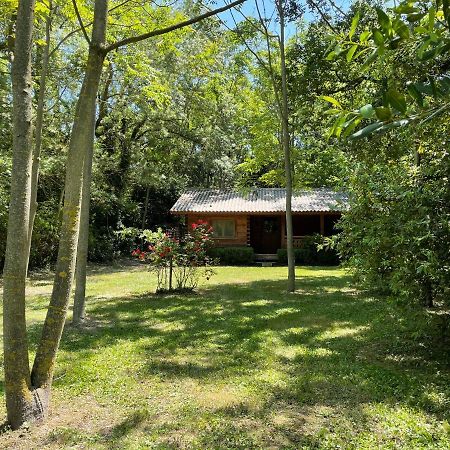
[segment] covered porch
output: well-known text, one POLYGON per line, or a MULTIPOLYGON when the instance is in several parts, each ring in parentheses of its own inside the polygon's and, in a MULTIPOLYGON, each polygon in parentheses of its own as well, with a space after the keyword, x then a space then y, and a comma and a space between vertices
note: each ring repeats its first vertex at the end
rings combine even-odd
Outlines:
MULTIPOLYGON (((286 248, 287 237, 286 236, 286 218, 284 213, 280 215, 256 215, 248 216, 249 240, 247 244, 254 248, 255 253, 265 255, 276 254, 278 249, 282 248, 286 248)), ((323 236, 330 236, 336 233, 334 227, 340 216, 340 213, 305 213, 293 213, 293 220, 294 248, 300 248, 305 239, 315 234, 319 234, 323 236)))

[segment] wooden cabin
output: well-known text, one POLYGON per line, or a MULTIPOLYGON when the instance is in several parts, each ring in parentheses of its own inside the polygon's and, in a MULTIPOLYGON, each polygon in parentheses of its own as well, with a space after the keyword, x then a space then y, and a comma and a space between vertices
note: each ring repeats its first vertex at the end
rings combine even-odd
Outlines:
MULTIPOLYGON (((286 248, 286 223, 285 214, 286 190, 282 188, 258 188, 246 193, 221 190, 189 190, 181 195, 170 211, 172 214, 184 216, 188 230, 194 222, 200 219, 207 221, 213 228, 213 235, 216 245, 221 247, 230 246, 252 246, 256 254, 275 254, 279 248, 286 248)), ((317 233, 327 236, 334 234, 334 225, 341 215, 347 209, 348 201, 346 194, 328 189, 323 188, 295 192, 292 199, 294 246, 298 246, 303 238, 317 233)))

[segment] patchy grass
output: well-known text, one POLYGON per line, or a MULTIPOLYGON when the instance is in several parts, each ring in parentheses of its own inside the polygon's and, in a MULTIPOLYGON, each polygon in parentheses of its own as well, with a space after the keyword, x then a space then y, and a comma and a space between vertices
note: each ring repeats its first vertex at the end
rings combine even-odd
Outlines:
MULTIPOLYGON (((268 448, 299 449, 450 449, 450 380, 448 344, 435 339, 433 321, 426 314, 404 309, 355 289, 345 271, 334 268, 299 268, 298 291, 294 294, 284 293, 286 268, 220 267, 215 277, 201 287, 198 294, 161 296, 152 294, 156 284, 142 266, 110 268, 91 267, 88 283, 88 322, 82 331, 66 325, 56 368, 51 418, 45 425, 18 432, 7 432, 0 437, 2 447, 34 449, 48 448, 125 449, 157 448, 240 449, 268 448)), ((33 353, 40 332, 52 280, 43 276, 31 280, 27 302, 31 349, 33 353)), ((0 415, 5 415, 2 401, 0 415)))

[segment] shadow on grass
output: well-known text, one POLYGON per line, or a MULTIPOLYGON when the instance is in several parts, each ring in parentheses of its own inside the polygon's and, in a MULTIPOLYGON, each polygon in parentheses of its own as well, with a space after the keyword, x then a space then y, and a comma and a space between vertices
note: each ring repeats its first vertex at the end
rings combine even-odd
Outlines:
MULTIPOLYGON (((432 414, 440 420, 449 417, 448 404, 439 400, 437 393, 450 397, 449 357, 444 342, 437 346, 430 325, 426 323, 422 312, 412 312, 353 289, 349 277, 335 276, 301 277, 298 281, 298 292, 291 294, 285 292, 285 280, 264 280, 238 284, 223 284, 202 290, 196 295, 173 295, 163 296, 151 294, 99 300, 94 298, 88 299, 90 321, 84 330, 67 327, 60 347, 80 360, 93 349, 112 346, 121 341, 135 342, 140 358, 139 377, 157 376, 165 380, 197 379, 206 385, 218 380, 231 384, 236 376, 252 380, 254 389, 261 393, 262 403, 256 414, 264 418, 288 407, 340 406, 348 416, 357 415, 360 425, 364 424, 363 404, 378 402, 393 405, 401 404, 432 414), (259 375, 270 366, 283 376, 283 384, 267 381, 259 375)), ((113 437, 118 439, 145 420, 141 413, 131 416, 111 431, 113 437)), ((238 417, 250 414, 245 405, 238 407, 216 407, 214 412, 220 416, 238 417)), ((40 326, 33 324, 30 328, 30 341, 35 345, 40 333, 40 326)), ((56 383, 64 386, 64 377, 56 383)), ((219 433, 213 426, 211 433, 219 433)))

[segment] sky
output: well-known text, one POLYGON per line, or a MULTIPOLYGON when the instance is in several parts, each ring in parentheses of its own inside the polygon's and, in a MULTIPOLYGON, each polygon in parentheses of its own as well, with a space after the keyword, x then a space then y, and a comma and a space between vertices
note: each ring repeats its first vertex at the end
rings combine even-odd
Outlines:
MULTIPOLYGON (((233 16, 236 21, 239 21, 243 19, 243 15, 233 9, 232 12, 228 11, 221 14, 220 17, 228 26, 233 27, 234 23, 233 16)), ((246 16, 251 17, 258 17, 258 16, 255 4, 255 0, 247 0, 240 8, 241 12, 246 16)), ((274 0, 257 0, 261 11, 264 7, 267 15, 270 16, 274 13, 275 7, 274 0)), ((335 4, 344 10, 348 9, 349 5, 352 3, 351 0, 332 0, 335 4)), ((286 31, 287 36, 295 34, 296 28, 296 24, 287 24, 286 31)), ((308 8, 304 15, 304 20, 309 21, 314 20, 315 16, 308 8)), ((231 2, 231 0, 219 0, 214 3, 214 8, 216 8, 231 2)), ((301 2, 306 5, 305 1, 301 2)), ((272 16, 276 17, 276 13, 272 16)))

